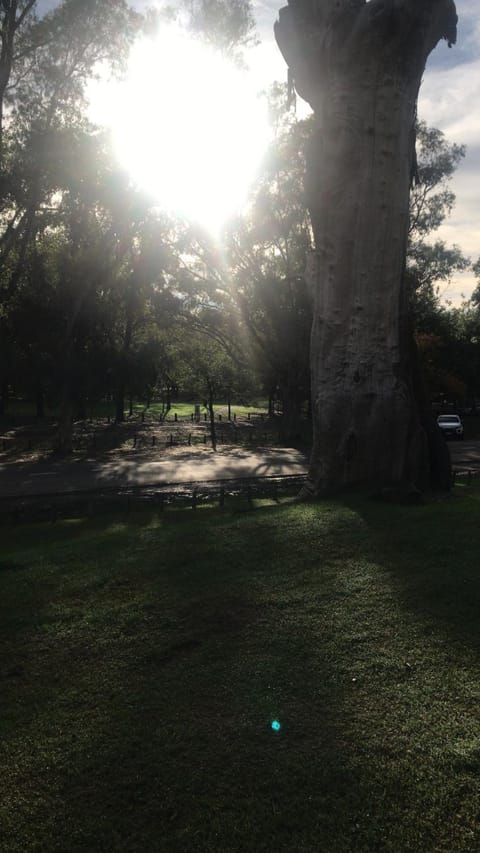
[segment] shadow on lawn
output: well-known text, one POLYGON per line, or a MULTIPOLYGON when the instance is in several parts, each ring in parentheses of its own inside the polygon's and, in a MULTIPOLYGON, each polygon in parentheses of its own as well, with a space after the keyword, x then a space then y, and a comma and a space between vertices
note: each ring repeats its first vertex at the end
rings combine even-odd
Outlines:
MULTIPOLYGON (((20 700, 20 745, 11 737, 10 789, 18 792, 18 805, 9 817, 10 851, 42 849, 68 851, 157 851, 191 853, 358 851, 456 848, 436 846, 435 832, 452 810, 460 812, 461 802, 432 797, 432 774, 416 753, 409 754, 405 722, 413 713, 404 661, 382 660, 378 647, 398 644, 397 634, 409 635, 410 627, 392 622, 389 609, 399 592, 403 606, 447 622, 432 591, 427 603, 416 600, 432 582, 433 562, 422 576, 418 549, 426 531, 440 525, 431 508, 395 511, 364 506, 338 511, 316 505, 295 510, 297 538, 291 535, 292 518, 287 507, 234 518, 214 513, 210 526, 181 513, 169 517, 160 535, 148 522, 104 525, 103 532, 123 559, 91 575, 77 566, 72 577, 66 567, 58 580, 62 611, 52 590, 35 613, 42 637, 25 632, 20 643, 29 663, 26 680, 11 685, 10 698, 20 700), (373 596, 366 585, 375 572, 386 577, 384 587, 373 596), (299 547, 298 531, 310 543, 308 552, 299 547), (273 719, 281 722, 280 732, 271 729, 273 719)), ((85 564, 95 566, 100 543, 84 541, 85 564)), ((448 540, 445 530, 433 543, 440 559, 448 540)))
MULTIPOLYGON (((187 851, 314 850, 319 830, 339 840, 349 837, 362 804, 358 767, 350 760, 345 740, 344 686, 328 648, 329 626, 319 622, 316 606, 297 589, 294 556, 272 538, 276 526, 265 513, 263 526, 255 525, 255 539, 248 540, 248 516, 236 524, 219 516, 212 528, 184 523, 180 515, 172 523, 173 536, 166 538, 143 573, 129 561, 115 567, 115 573, 82 584, 81 570, 63 597, 63 612, 51 613, 52 596, 35 613, 43 638, 25 635, 21 644, 29 662, 26 680, 13 684, 10 698, 21 697, 20 721, 22 755, 13 762, 9 788, 19 792, 19 806, 9 818, 5 837, 17 840, 6 850, 30 850, 34 844, 52 852, 64 850, 66 833, 70 851, 123 850, 187 851), (264 554, 282 554, 289 572, 269 568, 264 554), (173 567, 167 553, 176 547, 183 555, 173 567), (245 562, 232 557, 240 548, 245 554, 245 562), (280 732, 271 729, 273 719, 281 720, 280 732)), ((124 532, 119 530, 117 545, 128 548, 124 532)), ((143 552, 147 554, 149 531, 145 524, 143 552)), ((14 754, 17 747, 14 734, 10 746, 14 754)), ((86 548, 85 561, 94 559, 86 548)))
POLYGON ((456 490, 451 497, 434 501, 421 506, 394 506, 352 501, 350 507, 361 514, 368 527, 371 538, 371 553, 392 573, 403 607, 420 619, 426 631, 437 630, 452 640, 464 642, 476 649, 480 646, 480 579, 479 556, 480 552, 479 501, 480 493, 475 491, 460 493, 456 490))

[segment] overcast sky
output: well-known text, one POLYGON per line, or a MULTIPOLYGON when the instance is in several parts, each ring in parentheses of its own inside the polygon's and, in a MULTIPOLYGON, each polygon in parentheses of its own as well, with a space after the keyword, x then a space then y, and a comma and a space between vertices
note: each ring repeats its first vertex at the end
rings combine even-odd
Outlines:
MULTIPOLYGON (((459 19, 457 45, 450 50, 445 42, 440 43, 429 59, 419 99, 419 117, 444 131, 450 141, 467 145, 467 154, 451 183, 457 198, 456 209, 447 224, 441 229, 440 236, 449 242, 458 244, 464 252, 475 260, 480 256, 480 26, 480 0, 456 0, 459 19)), ((260 90, 275 79, 286 80, 286 68, 273 39, 273 25, 280 7, 286 4, 286 0, 254 0, 253 4, 261 43, 252 53, 249 64, 257 76, 260 90)), ((467 273, 458 278, 445 296, 456 302, 460 301, 462 293, 469 295, 475 283, 474 277, 467 273)), ((140 9, 154 5, 162 5, 160 0, 131 0, 132 5, 140 9)), ((57 4, 55 0, 40 0, 39 5, 42 10, 57 4)), ((175 5, 175 0, 170 0, 170 5, 175 5)))

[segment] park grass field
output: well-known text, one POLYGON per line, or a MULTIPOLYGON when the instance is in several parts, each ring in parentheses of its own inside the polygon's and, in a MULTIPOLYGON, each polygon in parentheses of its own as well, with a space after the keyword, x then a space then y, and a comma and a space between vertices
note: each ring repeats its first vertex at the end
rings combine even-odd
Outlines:
MULTIPOLYGON (((35 422, 35 408, 32 402, 14 399, 9 402, 8 413, 9 418, 35 422)), ((133 404, 133 417, 139 417, 143 413, 146 417, 157 419, 165 415, 165 410, 163 404, 158 402, 152 402, 149 406, 144 402, 140 401, 133 404)), ((244 416, 251 414, 265 414, 268 410, 268 400, 255 400, 249 405, 231 404, 231 415, 244 416)), ((88 416, 95 419, 111 417, 113 419, 115 415, 115 409, 113 403, 105 403, 99 402, 88 406, 88 416)), ((173 402, 168 412, 168 418, 173 419, 175 415, 180 418, 189 418, 195 411, 195 402, 173 402)), ((219 401, 214 407, 214 412, 227 414, 228 406, 226 402, 219 401)), ((53 418, 58 416, 58 409, 46 407, 46 416, 53 418)), ((202 404, 201 409, 202 416, 208 411, 202 404)), ((125 407, 125 417, 129 418, 129 407, 125 407)))
POLYGON ((479 607, 480 491, 458 487, 450 498, 416 506, 395 506, 357 499, 315 504, 263 505, 248 513, 241 504, 226 511, 204 509, 14 528, 3 531, 0 570, 0 694, 1 698, 0 847, 2 853, 37 851, 162 851, 176 853, 391 851, 474 851, 480 849, 479 607))

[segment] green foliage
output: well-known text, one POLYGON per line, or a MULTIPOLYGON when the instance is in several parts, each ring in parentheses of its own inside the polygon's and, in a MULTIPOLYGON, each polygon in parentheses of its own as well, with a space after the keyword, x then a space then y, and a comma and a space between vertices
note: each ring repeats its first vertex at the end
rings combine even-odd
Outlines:
POLYGON ((251 0, 183 0, 183 6, 188 15, 188 24, 192 31, 199 34, 204 41, 223 51, 226 55, 241 61, 241 49, 255 43, 254 31, 255 23, 251 0))
POLYGON ((425 314, 436 310, 442 286, 448 285, 454 274, 464 271, 470 267, 470 259, 466 258, 457 245, 449 247, 441 239, 432 243, 426 240, 431 233, 435 232, 450 214, 456 200, 450 186, 450 180, 455 170, 465 155, 465 146, 449 143, 444 134, 437 129, 428 127, 423 121, 417 124, 417 143, 418 181, 412 188, 410 200, 410 224, 407 257, 407 272, 412 298, 415 321, 419 327, 425 320, 425 314))
MULTIPOLYGON (((267 155, 262 173, 253 194, 248 214, 234 223, 228 236, 229 260, 232 272, 231 292, 261 374, 265 391, 272 396, 279 395, 283 402, 286 437, 293 438, 298 431, 297 422, 302 403, 309 397, 309 344, 311 321, 311 305, 304 278, 306 258, 312 244, 310 226, 304 200, 305 148, 311 132, 311 121, 292 122, 277 122, 277 136, 267 155)), ((272 109, 276 109, 281 92, 275 90, 271 96, 272 109)))
POLYGON ((442 131, 427 126, 425 122, 419 121, 417 125, 417 156, 418 178, 412 189, 410 200, 410 234, 413 239, 421 238, 436 230, 451 212, 455 202, 455 197, 449 186, 449 181, 467 151, 465 146, 449 143, 442 131))

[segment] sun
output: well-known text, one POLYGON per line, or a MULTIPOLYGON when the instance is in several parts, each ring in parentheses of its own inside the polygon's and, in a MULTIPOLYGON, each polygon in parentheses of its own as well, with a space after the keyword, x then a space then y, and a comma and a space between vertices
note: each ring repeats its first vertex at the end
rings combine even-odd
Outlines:
POLYGON ((114 85, 105 81, 92 84, 89 93, 91 118, 96 122, 111 127, 117 159, 127 169, 135 183, 153 195, 159 206, 195 221, 214 232, 243 204, 270 138, 266 100, 259 96, 255 79, 246 71, 236 67, 221 55, 173 26, 162 28, 156 36, 139 40, 131 51, 126 79, 120 84, 114 85))

